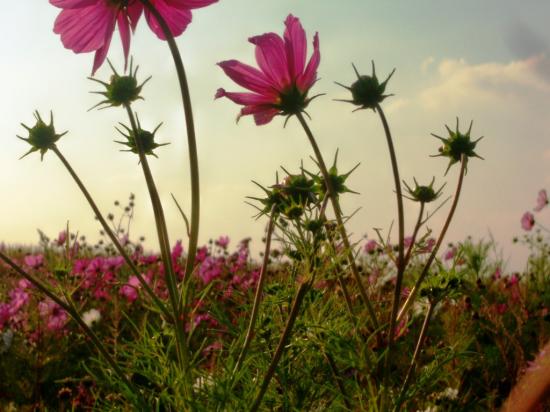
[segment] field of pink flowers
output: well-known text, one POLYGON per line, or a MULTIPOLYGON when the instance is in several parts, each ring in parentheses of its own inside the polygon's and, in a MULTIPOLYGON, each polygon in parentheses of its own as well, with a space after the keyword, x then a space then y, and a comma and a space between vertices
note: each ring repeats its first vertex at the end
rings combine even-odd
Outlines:
POLYGON ((65 132, 60 132, 52 112, 45 118, 36 110, 34 125, 22 124, 20 139, 29 145, 26 154, 61 162, 97 219, 101 239, 92 245, 69 225, 52 238, 43 232, 36 247, 0 244, 0 410, 78 411, 82 410, 161 411, 401 411, 547 411, 550 406, 550 239, 543 223, 548 203, 546 190, 540 190, 534 208, 520 218, 524 236, 515 240, 531 251, 522 271, 509 272, 497 252, 498 244, 469 238, 453 245, 445 240, 465 189, 464 177, 483 157, 472 123, 440 127, 445 133, 434 133, 434 157, 444 158, 445 175, 457 180, 447 198, 445 184, 401 178, 395 141, 383 109, 393 71, 380 80, 373 61, 370 74, 362 74, 353 64, 354 82, 340 85, 350 94, 343 102, 352 105, 359 116, 377 116, 389 152, 397 212, 394 230, 378 230, 376 238, 353 240, 350 217, 341 207, 341 198, 354 192, 347 180, 357 167, 343 173, 338 166, 339 150, 327 163, 308 113, 322 94, 314 94, 321 57, 320 34, 314 33, 308 54, 308 37, 299 18, 290 14, 284 21, 284 34, 266 33, 248 38, 255 50, 257 68, 232 59, 217 63, 223 72, 247 92, 230 92, 220 87, 214 95, 241 106, 238 117, 251 116, 258 127, 274 123, 281 117, 299 124, 312 149, 313 170, 301 165, 292 172, 282 167, 271 184, 256 182, 256 193, 248 199, 266 228, 260 257, 251 256, 251 239, 236 240, 224 235, 202 246, 198 245, 201 204, 197 139, 188 81, 175 38, 184 33, 194 9, 212 5, 218 0, 49 0, 60 12, 53 26, 64 47, 78 53, 94 53, 92 75, 106 62, 113 72, 109 79, 92 78, 99 98, 95 108, 119 111, 128 121, 116 126, 123 150, 137 156, 149 197, 159 252, 147 252, 141 239, 129 235, 137 199, 131 194, 126 205, 114 201, 115 213, 102 214, 89 190, 61 149, 65 132), (186 228, 183 239, 171 242, 163 205, 148 159, 157 155, 156 131, 142 128, 136 106, 145 94, 149 78, 138 78, 138 67, 129 56, 132 35, 142 15, 152 32, 169 46, 181 95, 189 158, 189 214, 174 199, 186 228), (119 32, 124 52, 124 65, 106 60, 115 30, 119 32), (412 233, 405 233, 405 202, 413 202, 418 211, 412 233), (426 225, 436 212, 446 216, 441 229, 426 225))

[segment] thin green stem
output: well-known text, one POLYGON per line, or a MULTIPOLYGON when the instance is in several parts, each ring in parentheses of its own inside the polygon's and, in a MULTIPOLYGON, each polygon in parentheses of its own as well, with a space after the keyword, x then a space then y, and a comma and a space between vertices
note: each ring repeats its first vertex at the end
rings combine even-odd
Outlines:
POLYGON ((169 311, 166 306, 158 297, 151 288, 137 268, 135 264, 129 256, 117 237, 112 230, 100 211, 92 197, 83 183, 70 164, 57 147, 54 145, 51 149, 58 157, 69 173, 85 197, 105 232, 117 250, 130 268, 132 272, 138 279, 143 288, 155 304, 168 319, 172 319, 172 315, 169 311))
POLYGON ((399 174, 399 170, 391 133, 388 123, 381 106, 377 103, 376 110, 380 117, 384 130, 388 146, 390 156, 395 188, 398 212, 398 256, 396 264, 397 268, 397 273, 388 332, 388 345, 385 357, 384 376, 384 384, 383 401, 387 392, 389 376, 389 365, 395 337, 395 330, 397 314, 400 302, 401 291, 405 268, 404 249, 404 220, 403 199, 399 174))
POLYGON ((41 281, 25 271, 0 250, 0 258, 18 274, 33 284, 37 289, 43 293, 67 312, 72 319, 78 324, 85 334, 89 337, 91 341, 122 381, 126 387, 139 398, 141 398, 139 392, 129 380, 122 370, 111 356, 103 344, 87 324, 83 321, 81 316, 74 307, 61 299, 54 293, 41 281))
POLYGON ((173 318, 175 326, 177 344, 177 351, 181 366, 185 375, 188 379, 190 385, 190 378, 188 350, 185 337, 184 322, 181 318, 176 276, 173 267, 170 250, 170 243, 165 219, 161 201, 149 166, 147 158, 139 138, 139 127, 130 106, 126 103, 125 108, 127 112, 132 129, 139 156, 153 208, 158 238, 164 269, 164 273, 168 290, 173 313, 173 318))
POLYGON ((417 342, 413 356, 406 377, 399 394, 394 411, 395 412, 399 411, 405 394, 412 377, 420 352, 425 340, 430 321, 431 320, 436 303, 430 301, 427 313, 426 314, 424 320, 417 342))
MULTIPOLYGON (((190 166, 191 186, 191 220, 189 241, 186 265, 185 271, 184 284, 188 283, 194 270, 198 239, 200 214, 200 195, 199 172, 195 128, 190 93, 186 75, 182 59, 177 45, 169 27, 165 20, 162 16, 149 0, 140 0, 143 5, 152 13, 162 30, 166 39, 173 58, 178 78, 185 117, 187 133, 190 166)), ((186 302, 182 302, 182 306, 186 306, 186 302)), ((182 296, 186 296, 185 292, 182 296)))
POLYGON ((282 334, 280 338, 275 352, 271 362, 261 384, 260 389, 250 409, 251 412, 257 411, 260 405, 271 380, 274 374, 279 361, 284 351, 284 349, 290 336, 296 319, 300 309, 301 305, 310 285, 309 281, 301 283, 294 299, 289 316, 282 334))
POLYGON ((274 204, 270 212, 270 218, 266 237, 266 241, 263 260, 258 282, 255 293, 252 311, 250 318, 249 324, 244 343, 233 371, 233 376, 239 370, 244 360, 253 337, 254 329, 258 314, 262 296, 270 253, 272 236, 277 218, 275 210, 276 206, 274 204))
POLYGON ((439 237, 418 279, 398 314, 397 321, 399 322, 403 317, 411 306, 415 299, 421 285, 427 275, 430 268, 437 254, 445 236, 455 212, 459 199, 462 188, 463 181, 466 169, 468 158, 463 155, 461 161, 461 168, 459 174, 459 178, 452 205, 439 237))
POLYGON ((406 255, 405 254, 404 267, 406 268, 408 264, 411 257, 413 248, 416 240, 417 235, 422 224, 422 218, 425 206, 425 202, 420 202, 420 208, 418 218, 414 228, 413 233, 411 238, 411 242, 408 248, 406 255))
POLYGON ((378 321, 373 307, 359 275, 352 249, 343 221, 342 214, 337 195, 334 191, 331 181, 329 173, 319 148, 313 135, 306 121, 301 113, 297 113, 297 117, 305 132, 315 153, 316 159, 327 186, 327 192, 330 198, 335 215, 338 227, 346 253, 348 262, 355 280, 358 286, 360 294, 365 304, 374 329, 378 331, 378 321))

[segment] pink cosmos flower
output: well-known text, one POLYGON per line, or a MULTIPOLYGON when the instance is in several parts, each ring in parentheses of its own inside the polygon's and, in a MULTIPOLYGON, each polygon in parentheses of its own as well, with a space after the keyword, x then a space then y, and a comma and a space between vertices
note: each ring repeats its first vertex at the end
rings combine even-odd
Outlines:
POLYGON ((142 4, 137 0, 124 1, 120 0, 50 0, 51 4, 62 9, 54 24, 54 32, 60 35, 64 47, 78 53, 95 52, 92 74, 100 67, 106 58, 116 24, 118 26, 126 62, 129 54, 131 32, 135 29, 143 8, 142 4))
POLYGON ((58 237, 55 242, 58 246, 62 246, 65 244, 67 237, 67 233, 64 229, 64 231, 61 231, 58 235, 58 237))
POLYGON ((224 249, 227 249, 230 240, 229 236, 220 236, 215 242, 216 245, 224 249))
POLYGON ((43 265, 44 261, 44 257, 41 253, 36 255, 28 255, 24 257, 24 263, 29 267, 34 269, 38 268, 43 265))
MULTIPOLYGON (((192 19, 192 14, 190 10, 205 7, 217 2, 219 0, 150 0, 151 4, 157 9, 168 25, 173 36, 176 37, 183 33, 192 19)), ((164 33, 154 17, 148 9, 145 9, 145 17, 151 30, 162 40, 166 40, 164 33)))
POLYGON ((373 253, 377 250, 379 246, 377 242, 373 239, 371 239, 365 244, 364 249, 366 253, 373 253))
POLYGON ((253 93, 237 93, 227 92, 222 88, 218 89, 215 98, 226 97, 238 104, 243 105, 239 116, 253 115, 256 125, 268 124, 276 115, 291 115, 303 111, 311 99, 307 97, 309 90, 317 79, 317 71, 320 61, 319 40, 316 32, 313 43, 313 54, 306 66, 307 45, 305 32, 298 18, 290 14, 285 21, 286 29, 283 38, 273 32, 249 38, 249 42, 256 46, 255 55, 260 70, 235 60, 222 61, 218 64, 229 77, 239 85, 251 91, 253 93))
POLYGON ((141 287, 139 280, 136 276, 131 276, 128 281, 128 283, 122 286, 119 291, 119 294, 125 297, 127 301, 131 303, 138 299, 138 291, 141 287))
POLYGON ((541 210, 549 203, 546 190, 545 191, 544 189, 539 191, 537 198, 537 204, 535 208, 534 207, 534 211, 538 211, 537 212, 541 210))
POLYGON ((524 230, 529 231, 532 229, 535 223, 534 215, 533 214, 529 212, 525 212, 521 219, 521 225, 524 230))

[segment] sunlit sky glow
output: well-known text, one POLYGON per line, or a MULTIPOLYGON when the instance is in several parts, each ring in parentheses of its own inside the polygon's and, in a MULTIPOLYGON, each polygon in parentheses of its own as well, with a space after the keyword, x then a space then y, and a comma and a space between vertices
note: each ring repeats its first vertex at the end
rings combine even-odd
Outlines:
MULTIPOLYGON (((352 107, 332 100, 349 96, 333 82, 351 83, 354 79, 351 61, 364 73, 370 73, 370 61, 374 58, 380 78, 398 68, 387 90, 395 95, 383 103, 394 135, 403 179, 427 182, 435 175, 450 195, 456 184, 458 166, 443 177, 447 160, 427 157, 437 152, 438 143, 429 133, 444 134, 444 124, 453 125, 458 115, 465 126, 474 119, 473 137, 485 136, 477 150, 486 160, 471 160, 464 189, 448 240, 494 236, 513 267, 521 269, 526 248, 510 243, 514 235, 521 234, 519 221, 524 211, 534 208, 537 190, 550 186, 550 5, 547 1, 471 0, 456 2, 427 1, 315 0, 222 0, 217 4, 195 12, 193 23, 178 41, 188 73, 196 119, 201 172, 202 200, 201 242, 227 233, 235 241, 251 235, 258 249, 265 222, 253 220, 254 210, 245 203, 245 196, 261 194, 250 180, 272 185, 279 165, 296 172, 302 159, 312 169, 307 139, 294 119, 284 129, 282 117, 265 126, 257 128, 250 117, 234 122, 239 108, 227 100, 213 101, 215 89, 239 90, 214 63, 234 58, 253 64, 253 47, 246 38, 269 31, 283 32, 283 21, 289 12, 301 18, 310 42, 315 31, 320 35, 322 61, 313 93, 327 93, 310 105, 311 127, 327 160, 340 148, 340 167, 344 172, 360 162, 348 185, 361 194, 348 196, 342 206, 348 212, 361 208, 348 225, 357 239, 366 234, 374 238, 373 226, 387 230, 395 216, 395 197, 387 147, 378 117, 371 111, 351 112, 352 107)), ((14 136, 25 132, 18 123, 32 124, 35 108, 45 115, 53 109, 58 130, 70 130, 59 145, 105 212, 112 211, 113 200, 125 200, 131 191, 137 195, 136 219, 131 230, 134 236, 145 235, 147 248, 156 249, 153 218, 136 156, 119 151, 113 126, 126 119, 121 109, 86 112, 97 102, 96 85, 86 79, 92 68, 93 54, 76 55, 64 48, 52 29, 58 10, 44 0, 11 1, 0 27, 2 97, 0 104, 2 212, 0 216, 0 242, 29 244, 37 242, 37 227, 53 237, 67 224, 94 240, 99 228, 82 196, 54 154, 47 154, 41 163, 38 154, 17 160, 29 148, 14 136)), ((172 143, 158 150, 159 159, 150 159, 167 215, 172 242, 183 237, 184 226, 170 197, 171 191, 189 211, 188 159, 182 110, 171 58, 165 44, 156 39, 142 19, 133 39, 131 52, 143 76, 154 75, 144 90, 145 101, 136 105, 143 126, 151 128, 164 121, 158 135, 159 141, 172 143)), ((109 56, 119 68, 123 63, 119 35, 114 36, 109 56)), ((407 232, 411 231, 416 215, 416 205, 407 204, 407 232)), ((438 233, 447 208, 432 218, 429 225, 438 233)), ((110 71, 105 64, 96 77, 107 80, 110 71)))

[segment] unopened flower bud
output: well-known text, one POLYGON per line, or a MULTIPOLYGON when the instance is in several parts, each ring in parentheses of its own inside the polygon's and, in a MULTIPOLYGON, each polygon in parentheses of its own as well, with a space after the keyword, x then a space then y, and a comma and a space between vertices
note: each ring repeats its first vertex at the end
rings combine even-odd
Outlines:
POLYGON ((64 132, 58 135, 55 131, 52 112, 50 112, 50 124, 48 125, 43 121, 38 111, 35 111, 34 115, 36 119, 36 124, 31 128, 22 123, 21 124, 29 133, 29 138, 24 138, 18 135, 17 137, 29 143, 32 147, 30 150, 21 157, 22 158, 35 151, 40 151, 41 160, 48 149, 52 149, 60 138, 68 132, 64 132))

